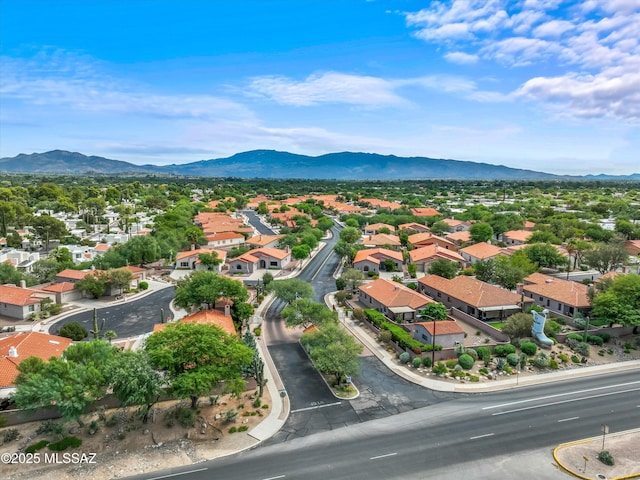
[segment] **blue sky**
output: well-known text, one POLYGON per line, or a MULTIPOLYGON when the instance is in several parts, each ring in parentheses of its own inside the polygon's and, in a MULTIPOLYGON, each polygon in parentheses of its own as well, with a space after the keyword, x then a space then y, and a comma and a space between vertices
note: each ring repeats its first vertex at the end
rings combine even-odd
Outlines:
POLYGON ((310 155, 348 151, 469 160, 564 174, 640 172, 640 0, 423 0, 253 0, 200 1, 136 0, 0 0, 0 157, 62 149, 144 164, 169 164, 223 157, 253 149, 275 149, 310 155))

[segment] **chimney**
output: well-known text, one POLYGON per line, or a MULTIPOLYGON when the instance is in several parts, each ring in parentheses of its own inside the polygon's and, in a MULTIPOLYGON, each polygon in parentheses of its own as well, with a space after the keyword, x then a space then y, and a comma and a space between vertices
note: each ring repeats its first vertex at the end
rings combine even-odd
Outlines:
POLYGON ((20 280, 20 287, 24 289, 26 288, 26 281, 24 280, 20 280))
POLYGON ((225 304, 224 307, 224 315, 228 317, 232 316, 231 315, 230 310, 230 306, 229 304, 225 304))
POLYGON ((15 346, 11 346, 8 353, 10 358, 17 358, 18 356, 17 348, 15 346))

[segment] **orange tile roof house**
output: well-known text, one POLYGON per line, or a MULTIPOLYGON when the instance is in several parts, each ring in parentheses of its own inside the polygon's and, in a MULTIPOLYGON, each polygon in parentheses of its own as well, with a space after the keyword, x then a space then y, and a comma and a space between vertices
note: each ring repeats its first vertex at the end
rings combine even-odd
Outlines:
POLYGON ((398 227, 398 231, 405 230, 412 230, 419 233, 429 233, 430 231, 428 226, 419 223, 413 222, 409 222, 411 223, 400 224, 398 227))
POLYGON ((375 235, 379 233, 379 230, 384 229, 388 229, 392 234, 396 230, 394 226, 392 225, 381 223, 377 223, 373 224, 367 225, 364 228, 364 235, 375 235))
POLYGON ((176 255, 175 268, 179 270, 210 270, 220 273, 226 260, 227 252, 225 251, 207 247, 203 247, 199 249, 180 252, 176 255), (213 253, 217 254, 217 258, 222 261, 220 264, 210 269, 206 266, 202 264, 199 258, 200 254, 211 254, 213 253))
POLYGON ((463 256, 469 265, 472 265, 481 260, 485 260, 496 257, 501 254, 506 254, 505 250, 500 247, 485 242, 481 242, 476 244, 460 249, 459 253, 463 256))
POLYGON ((248 246, 252 248, 261 248, 265 247, 276 248, 278 245, 280 240, 286 236, 284 235, 272 235, 260 234, 247 239, 245 243, 248 246))
POLYGON ((453 233, 453 232, 468 231, 472 224, 472 223, 468 221, 464 221, 453 219, 444 219, 441 221, 449 226, 449 231, 453 233))
POLYGON ((30 314, 40 312, 40 301, 44 298, 50 298, 55 301, 55 295, 46 292, 29 289, 12 285, 0 285, 0 316, 15 319, 24 320, 28 318, 30 314))
POLYGON ((46 361, 53 357, 60 357, 66 348, 72 343, 71 339, 38 332, 22 332, 11 336, 0 339, 0 391, 7 389, 12 389, 15 385, 15 380, 19 372, 17 367, 24 359, 34 356, 46 361))
POLYGON ((418 271, 423 272, 427 272, 431 264, 435 261, 442 259, 452 261, 457 263, 459 267, 464 267, 465 259, 457 252, 443 248, 435 244, 426 246, 418 248, 410 251, 409 254, 410 261, 416 265, 418 271))
POLYGON ((245 238, 243 234, 232 232, 224 232, 222 233, 207 235, 205 237, 208 243, 208 246, 216 248, 232 248, 236 246, 241 245, 245 242, 245 238))
POLYGON ((508 246, 513 245, 521 245, 526 243, 533 234, 533 232, 526 230, 513 230, 502 233, 502 238, 503 242, 508 246))
POLYGON ((362 198, 358 200, 361 203, 365 203, 370 205, 374 208, 379 209, 395 210, 403 207, 401 204, 396 202, 392 202, 385 200, 378 199, 372 198, 362 198))
POLYGON ((539 273, 535 273, 525 278, 522 290, 525 296, 532 299, 536 304, 549 310, 558 313, 571 317, 575 316, 578 312, 584 315, 589 313, 591 309, 588 294, 589 287, 581 283, 564 280, 539 273))
POLYGON ((629 240, 625 242, 624 246, 629 255, 633 256, 637 256, 640 255, 640 240, 629 240))
POLYGON ((462 245, 471 242, 471 235, 470 231, 466 230, 467 231, 460 231, 448 234, 444 238, 458 245, 462 245))
POLYGON ((387 248, 389 247, 399 249, 401 245, 399 237, 395 235, 389 234, 379 234, 375 235, 370 235, 362 239, 362 244, 366 247, 371 248, 382 247, 387 248))
MULTIPOLYGON (((520 295, 507 290, 467 276, 458 276, 450 280, 436 275, 428 275, 418 280, 418 291, 443 304, 449 308, 455 308, 467 314, 483 320, 502 320, 515 313, 522 311, 521 304, 522 299, 520 295)), ((524 299, 527 303, 531 304, 532 300, 524 299)))
POLYGON ((383 279, 378 279, 372 282, 359 286, 359 301, 363 304, 365 308, 372 308, 381 312, 391 319, 399 323, 412 321, 416 319, 417 312, 422 309, 428 304, 434 301, 399 283, 383 279))
POLYGON ((436 236, 431 233, 416 233, 408 237, 408 242, 413 248, 417 248, 435 244, 443 248, 448 249, 454 251, 458 251, 458 246, 454 243, 442 237, 436 236))
MULTIPOLYGON (((203 310, 184 317, 178 321, 178 322, 198 324, 214 325, 219 327, 226 333, 233 336, 238 335, 230 313, 230 306, 226 304, 224 312, 217 310, 203 310)), ((172 323, 155 324, 153 328, 153 333, 164 329, 168 325, 174 325, 177 321, 172 323)))
POLYGON ((378 272, 382 270, 385 271, 384 264, 385 260, 389 260, 393 262, 394 266, 397 271, 402 271, 403 260, 403 256, 401 252, 391 250, 383 248, 377 248, 373 249, 369 249, 359 250, 356 254, 353 264, 355 269, 364 272, 378 272))
POLYGON ((82 298, 82 292, 75 289, 75 284, 70 282, 59 282, 41 288, 43 291, 54 294, 56 303, 60 304, 65 303, 82 298))
POLYGON ((418 217, 430 217, 442 215, 437 210, 433 208, 424 207, 422 208, 411 208, 411 214, 418 217))
POLYGON ((464 343, 464 331, 456 321, 452 320, 443 320, 443 321, 431 322, 416 322, 413 326, 413 337, 421 342, 429 345, 434 343, 445 348, 450 348, 456 345, 464 343))
POLYGON ((260 248, 251 250, 240 256, 229 261, 229 274, 241 273, 244 274, 249 274, 259 269, 284 269, 291 261, 291 255, 289 251, 271 248, 260 248))

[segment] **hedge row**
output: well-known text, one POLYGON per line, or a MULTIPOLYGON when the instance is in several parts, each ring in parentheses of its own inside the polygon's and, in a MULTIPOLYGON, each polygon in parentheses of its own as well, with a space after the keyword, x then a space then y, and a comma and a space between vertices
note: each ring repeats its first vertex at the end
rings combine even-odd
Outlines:
MULTIPOLYGON (((402 348, 410 348, 414 353, 419 354, 423 352, 431 352, 434 346, 427 344, 425 344, 413 338, 410 333, 400 326, 391 322, 381 313, 372 309, 366 309, 365 314, 368 320, 378 328, 389 331, 392 335, 392 339, 402 348)), ((435 350, 438 351, 443 347, 439 345, 435 345, 435 350)))

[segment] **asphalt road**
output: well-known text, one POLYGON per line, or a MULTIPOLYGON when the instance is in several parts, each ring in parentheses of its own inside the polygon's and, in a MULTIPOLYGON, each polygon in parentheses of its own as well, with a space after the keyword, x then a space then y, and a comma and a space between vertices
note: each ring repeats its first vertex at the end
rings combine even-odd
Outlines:
MULTIPOLYGON (((137 299, 120 303, 113 303, 97 309, 98 324, 99 328, 104 318, 105 324, 104 330, 114 330, 119 338, 125 338, 147 333, 153 331, 153 325, 160 322, 161 308, 165 313, 165 318, 171 314, 169 305, 175 295, 175 289, 171 286, 137 299)), ((81 323, 88 331, 93 329, 93 311, 91 310, 69 316, 53 325, 50 330, 50 334, 56 334, 64 324, 75 321, 81 323)), ((91 335, 86 339, 92 339, 91 335)))
POLYGON ((491 460, 498 455, 512 458, 516 455, 529 473, 528 478, 566 478, 565 474, 549 469, 546 463, 551 463, 550 448, 560 443, 598 435, 602 424, 607 423, 611 433, 640 426, 640 372, 635 371, 561 382, 512 391, 465 397, 388 417, 289 441, 284 444, 266 446, 219 459, 184 468, 142 476, 136 478, 159 478, 170 475, 190 480, 221 478, 228 480, 302 479, 307 480, 344 479, 353 480, 424 479, 428 478, 451 479, 470 477, 478 479, 506 478, 503 466, 491 460), (549 449, 544 466, 529 453, 539 449, 549 449))

